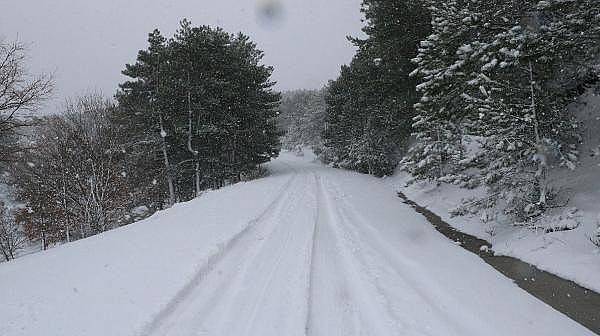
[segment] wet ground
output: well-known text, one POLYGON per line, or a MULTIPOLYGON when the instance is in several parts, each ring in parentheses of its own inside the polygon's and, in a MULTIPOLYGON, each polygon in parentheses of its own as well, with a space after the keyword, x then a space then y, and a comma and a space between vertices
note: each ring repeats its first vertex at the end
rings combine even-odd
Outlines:
POLYGON ((595 333, 600 335, 600 294, 580 286, 573 282, 541 270, 534 266, 513 257, 501 256, 496 256, 486 247, 491 247, 490 243, 486 241, 459 231, 451 226, 439 216, 427 209, 408 199, 403 193, 399 192, 399 196, 403 201, 425 217, 440 232, 450 239, 458 243, 465 249, 479 256, 487 263, 512 280, 520 287, 532 295, 586 327, 595 333))

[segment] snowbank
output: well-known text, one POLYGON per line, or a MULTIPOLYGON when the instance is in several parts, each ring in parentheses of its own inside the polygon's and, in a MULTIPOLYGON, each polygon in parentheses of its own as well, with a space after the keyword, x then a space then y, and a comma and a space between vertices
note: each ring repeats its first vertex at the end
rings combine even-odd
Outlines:
POLYGON ((250 183, 242 183, 209 193, 201 198, 159 213, 143 221, 83 240, 61 246, 44 252, 26 256, 11 262, 0 264, 0 336, 28 335, 87 335, 132 335, 152 320, 188 282, 194 278, 209 258, 220 251, 230 238, 242 230, 274 200, 291 177, 277 174, 282 165, 272 164, 272 176, 250 183))

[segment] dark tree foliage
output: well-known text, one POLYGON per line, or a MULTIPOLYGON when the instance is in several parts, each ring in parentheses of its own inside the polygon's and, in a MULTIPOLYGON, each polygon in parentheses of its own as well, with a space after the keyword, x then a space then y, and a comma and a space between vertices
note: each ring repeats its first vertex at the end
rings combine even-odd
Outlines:
POLYGON ((159 104, 165 101, 160 95, 164 91, 161 80, 166 67, 161 64, 161 59, 166 63, 167 57, 166 40, 157 29, 149 34, 148 41, 149 45, 148 49, 139 51, 136 64, 131 65, 127 64, 123 74, 137 80, 126 82, 120 85, 121 90, 117 93, 119 107, 112 116, 114 125, 127 134, 129 140, 126 146, 129 153, 129 163, 137 172, 136 178, 132 182, 139 195, 148 202, 159 199, 168 199, 168 204, 172 205, 177 201, 173 181, 174 170, 170 163, 168 154, 169 144, 166 140, 166 126, 169 117, 164 113, 159 104))
POLYGON ((295 90, 282 93, 282 99, 278 121, 279 128, 285 133, 282 144, 285 149, 292 150, 296 150, 304 146, 311 147, 318 155, 322 149, 322 134, 325 128, 325 111, 326 107, 325 100, 326 89, 318 90, 295 90))
POLYGON ((127 66, 123 73, 132 79, 122 84, 117 96, 122 109, 117 122, 129 133, 137 155, 146 167, 137 184, 147 185, 153 181, 160 181, 163 199, 169 197, 170 201, 190 199, 205 189, 219 187, 229 182, 237 181, 277 155, 279 150, 279 133, 276 126, 276 111, 281 97, 271 89, 274 84, 270 79, 273 68, 261 64, 263 54, 249 38, 242 34, 233 35, 209 26, 194 27, 185 19, 172 39, 167 40, 156 30, 150 34, 148 49, 139 52, 137 62, 127 66))
POLYGON ((324 134, 325 146, 324 157, 336 164, 343 167, 380 176, 391 173, 397 164, 409 140, 416 99, 415 80, 409 77, 415 66, 410 61, 416 56, 418 42, 426 36, 429 29, 429 18, 428 11, 417 3, 406 1, 365 0, 362 5, 366 26, 363 30, 367 39, 351 38, 352 42, 358 47, 358 51, 350 65, 342 67, 340 77, 330 83, 326 99, 327 105, 327 128, 324 134))

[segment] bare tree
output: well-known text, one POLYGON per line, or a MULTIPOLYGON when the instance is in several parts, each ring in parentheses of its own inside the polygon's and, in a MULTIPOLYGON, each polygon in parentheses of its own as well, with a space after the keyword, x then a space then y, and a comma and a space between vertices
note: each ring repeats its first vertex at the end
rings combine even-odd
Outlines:
POLYGON ((7 261, 14 259, 17 251, 21 248, 26 239, 20 225, 15 221, 13 217, 8 214, 6 206, 2 203, 0 203, 0 251, 6 262, 7 261))
POLYGON ((123 137, 110 122, 110 115, 115 107, 112 102, 97 94, 91 94, 66 103, 63 114, 44 118, 36 129, 32 148, 20 156, 21 160, 13 165, 13 179, 17 187, 19 200, 25 204, 30 211, 20 213, 19 218, 23 223, 30 239, 42 242, 44 246, 58 242, 76 240, 108 230, 123 224, 129 210, 135 206, 129 199, 131 195, 127 181, 126 153, 123 137))
POLYGON ((40 108, 42 103, 49 97, 54 87, 54 82, 52 76, 47 74, 31 75, 27 70, 25 65, 26 57, 26 50, 24 45, 20 41, 6 42, 0 39, 0 161, 5 160, 16 150, 15 146, 6 144, 6 138, 14 135, 17 129, 26 125, 23 114, 27 112, 32 112, 40 108))

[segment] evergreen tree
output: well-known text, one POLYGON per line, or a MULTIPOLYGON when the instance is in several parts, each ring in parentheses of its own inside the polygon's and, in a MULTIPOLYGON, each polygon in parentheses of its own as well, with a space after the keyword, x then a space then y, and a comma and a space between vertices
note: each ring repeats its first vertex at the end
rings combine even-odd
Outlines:
POLYGON ((546 45, 555 53, 557 53, 560 66, 555 69, 554 78, 554 83, 559 86, 570 95, 570 99, 581 95, 586 86, 598 81, 597 57, 600 52, 600 7, 595 0, 574 0, 570 1, 560 0, 537 1, 534 14, 538 25, 543 34, 546 45))
POLYGON ((472 103, 472 113, 478 116, 475 128, 485 139, 481 156, 486 162, 486 167, 482 171, 484 180, 490 188, 495 198, 505 201, 505 211, 519 220, 525 220, 536 216, 545 211, 552 201, 551 187, 547 178, 548 171, 552 166, 559 165, 574 169, 577 163, 578 125, 568 106, 575 102, 578 93, 570 88, 582 84, 590 74, 589 70, 580 66, 592 60, 589 53, 571 56, 581 44, 592 50, 597 49, 598 43, 588 39, 588 29, 597 30, 592 21, 587 28, 580 25, 581 21, 573 18, 586 12, 582 7, 551 7, 547 1, 523 2, 518 6, 488 9, 481 16, 488 19, 484 27, 504 28, 494 34, 491 28, 489 43, 480 43, 479 53, 472 54, 479 60, 480 71, 470 81, 480 87, 466 98, 472 103), (566 25, 563 18, 568 18, 566 25))
POLYGON ((429 17, 428 11, 419 4, 405 1, 364 0, 362 7, 367 26, 363 29, 367 36, 365 40, 355 38, 350 40, 359 48, 357 53, 349 66, 343 66, 338 79, 330 83, 327 98, 327 129, 324 134, 325 146, 324 155, 339 166, 381 176, 392 172, 399 160, 403 150, 408 143, 414 111, 413 105, 416 101, 415 81, 408 76, 415 69, 410 60, 416 56, 418 42, 427 34, 429 17))
POLYGON ((458 171, 458 162, 463 159, 462 136, 462 128, 468 115, 464 112, 465 104, 461 96, 467 84, 465 70, 469 62, 462 55, 470 50, 470 46, 462 44, 469 38, 473 17, 463 3, 452 1, 437 5, 435 1, 431 1, 430 11, 432 18, 432 33, 420 43, 419 53, 413 60, 417 67, 410 75, 418 79, 419 83, 416 87, 421 96, 419 101, 415 106, 417 113, 413 120, 415 143, 403 160, 404 168, 409 170, 416 179, 430 179, 438 181, 458 171))
POLYGON ((136 65, 128 65, 124 73, 133 79, 121 85, 118 98, 123 109, 122 121, 137 120, 140 127, 128 130, 136 137, 155 139, 145 153, 149 158, 159 147, 162 152, 163 169, 155 169, 166 176, 168 186, 172 182, 176 199, 189 199, 198 195, 206 188, 219 187, 226 183, 237 180, 277 155, 279 149, 278 132, 276 126, 276 112, 280 96, 271 89, 274 83, 269 81, 273 68, 261 64, 263 54, 249 38, 243 34, 233 35, 209 26, 193 27, 189 21, 183 19, 181 26, 172 39, 166 40, 156 31, 150 35, 148 50, 140 51, 136 65))
POLYGON ((416 105, 419 114, 416 119, 417 142, 405 160, 406 166, 417 178, 433 178, 439 181, 450 181, 475 166, 481 173, 481 178, 490 188, 492 205, 501 199, 507 213, 523 221, 545 211, 552 196, 547 178, 549 168, 555 164, 574 168, 577 160, 578 125, 568 109, 590 78, 597 78, 592 66, 598 47, 598 8, 584 1, 526 1, 515 3, 509 0, 493 2, 476 1, 431 2, 432 19, 434 33, 423 41, 419 56, 415 60, 419 66, 414 73, 420 81, 421 102, 416 105), (482 143, 482 149, 473 157, 465 158, 461 143, 467 136, 478 136, 482 143))
POLYGON ((323 156, 329 159, 338 166, 380 176, 391 173, 399 156, 397 144, 390 140, 394 122, 379 103, 379 96, 374 92, 375 86, 369 83, 375 80, 372 69, 377 66, 370 57, 363 58, 362 54, 356 56, 350 66, 344 66, 338 79, 330 83, 326 97, 327 107, 327 127, 324 134, 325 142, 325 149, 323 156))
POLYGON ((278 119, 280 128, 285 134, 283 141, 283 146, 289 150, 294 150, 306 146, 311 147, 316 154, 320 154, 322 150, 322 135, 325 129, 325 111, 326 107, 325 100, 326 89, 319 90, 302 90, 292 91, 284 93, 280 109, 280 113, 278 119))
POLYGON ((166 46, 166 40, 158 30, 154 30, 149 36, 148 41, 149 45, 148 49, 139 51, 136 64, 131 65, 127 64, 123 75, 136 79, 122 83, 116 97, 119 102, 119 109, 112 115, 113 123, 122 129, 124 133, 128 134, 130 141, 127 146, 127 151, 129 155, 129 166, 136 171, 131 181, 138 197, 146 204, 150 204, 157 200, 167 199, 169 205, 173 205, 177 199, 174 180, 175 168, 172 163, 169 139, 173 134, 170 115, 165 112, 169 106, 166 81, 168 58, 166 46))

